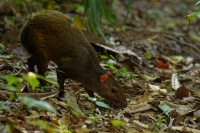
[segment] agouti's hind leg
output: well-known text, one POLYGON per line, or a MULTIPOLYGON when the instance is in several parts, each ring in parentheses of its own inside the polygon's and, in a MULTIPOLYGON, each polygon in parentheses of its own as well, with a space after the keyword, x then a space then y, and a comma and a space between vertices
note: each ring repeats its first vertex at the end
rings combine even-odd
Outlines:
MULTIPOLYGON (((39 60, 37 57, 36 62, 38 70, 38 74, 44 76, 45 76, 45 72, 47 71, 48 65, 48 61, 44 58, 40 56, 39 60)), ((44 80, 40 80, 40 84, 43 86, 46 86, 46 82, 44 80)))
POLYGON ((63 97, 64 95, 64 84, 65 78, 66 80, 65 74, 62 70, 58 69, 57 72, 57 79, 59 86, 60 92, 59 93, 59 97, 63 97))

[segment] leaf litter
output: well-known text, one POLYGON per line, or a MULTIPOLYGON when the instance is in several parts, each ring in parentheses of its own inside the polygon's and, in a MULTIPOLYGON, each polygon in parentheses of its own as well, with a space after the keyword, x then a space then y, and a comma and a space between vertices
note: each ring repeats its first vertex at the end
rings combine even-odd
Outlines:
MULTIPOLYGON (((0 132, 6 132, 6 126, 14 132, 26 132, 31 131, 46 132, 50 133, 63 131, 80 133, 85 132, 126 132, 130 133, 135 132, 191 132, 197 133, 200 132, 200 77, 200 48, 198 35, 199 31, 197 20, 190 25, 190 35, 186 36, 188 27, 187 19, 183 17, 190 13, 190 9, 196 9, 193 2, 189 2, 186 0, 180 0, 171 2, 157 1, 133 1, 132 9, 126 23, 123 24, 124 32, 118 30, 112 33, 105 42, 84 32, 87 38, 92 44, 99 55, 106 55, 107 58, 101 59, 101 64, 107 69, 115 69, 114 74, 123 87, 129 103, 127 107, 123 109, 107 109, 106 101, 97 95, 95 100, 88 100, 88 96, 80 84, 70 80, 65 81, 65 91, 66 95, 63 99, 55 97, 58 93, 57 86, 49 84, 50 91, 40 92, 33 92, 27 91, 32 88, 23 82, 20 87, 21 91, 17 92, 8 91, 4 86, 7 82, 1 76, 0 81, 0 132), (26 96, 36 99, 34 102, 40 106, 45 106, 49 112, 41 108, 24 106, 17 97, 26 96), (108 62, 111 54, 116 59, 111 66, 108 62), (38 101, 40 100, 45 101, 45 103, 38 101), (53 113, 55 109, 58 113, 53 113), (50 105, 46 106, 46 102, 50 105)), ((22 23, 19 16, 13 21, 5 17, 5 19, 0 19, 0 49, 0 75, 12 75, 19 76, 27 73, 26 63, 24 64, 17 62, 26 62, 27 55, 17 42, 19 33, 22 23)), ((55 67, 50 66, 50 72, 55 75, 55 67)), ((9 12, 13 12, 15 6, 13 6, 9 12)), ((123 14, 119 18, 121 22, 123 14)), ((54 79, 55 76, 48 76, 54 79)), ((114 10, 119 9, 114 6, 114 10)), ((27 103, 29 100, 24 99, 27 103)))

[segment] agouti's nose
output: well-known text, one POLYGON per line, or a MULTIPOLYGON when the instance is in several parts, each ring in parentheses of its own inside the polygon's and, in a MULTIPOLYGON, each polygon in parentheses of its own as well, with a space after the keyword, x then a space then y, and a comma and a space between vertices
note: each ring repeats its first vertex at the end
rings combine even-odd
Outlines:
POLYGON ((127 101, 123 102, 122 101, 121 107, 123 108, 127 107, 127 101))
POLYGON ((122 102, 119 102, 115 103, 116 108, 123 108, 127 107, 127 100, 126 100, 122 102))

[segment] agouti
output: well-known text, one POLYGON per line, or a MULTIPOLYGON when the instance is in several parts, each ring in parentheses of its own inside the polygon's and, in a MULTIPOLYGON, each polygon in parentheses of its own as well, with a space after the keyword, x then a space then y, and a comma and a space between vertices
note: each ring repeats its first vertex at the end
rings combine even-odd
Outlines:
MULTIPOLYGON (((109 74, 100 66, 97 55, 95 51, 91 45, 87 40, 80 29, 75 24, 70 18, 63 14, 59 12, 55 11, 43 11, 33 16, 25 25, 22 29, 21 33, 20 38, 22 44, 32 56, 28 60, 28 64, 29 70, 34 72, 34 66, 36 65, 38 69, 38 74, 43 75, 46 71, 50 60, 56 63, 58 67, 57 70, 57 77, 59 85, 61 90, 58 96, 63 96, 64 91, 64 82, 66 78, 69 78, 81 82, 84 88, 89 95, 89 96, 94 97, 94 92, 98 93, 101 96, 110 104, 118 108, 123 108, 127 106, 127 100, 122 88, 112 75, 109 74)), ((45 83, 41 81, 41 84, 44 85, 45 83)))

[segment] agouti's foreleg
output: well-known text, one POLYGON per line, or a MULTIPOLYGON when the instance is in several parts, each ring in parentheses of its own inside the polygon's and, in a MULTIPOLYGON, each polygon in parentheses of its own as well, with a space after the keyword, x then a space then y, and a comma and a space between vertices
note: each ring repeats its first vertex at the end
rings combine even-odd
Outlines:
POLYGON ((34 57, 30 57, 30 59, 29 57, 27 61, 28 65, 28 69, 30 72, 34 72, 35 74, 35 69, 34 68, 36 64, 34 57))
MULTIPOLYGON (((36 63, 38 70, 38 74, 45 77, 45 71, 46 73, 48 66, 48 62, 50 62, 43 57, 44 56, 39 56, 39 58, 35 58, 36 63)), ((41 86, 46 86, 46 81, 45 81, 41 79, 40 78, 40 82, 41 86)))
POLYGON ((64 71, 62 71, 62 70, 58 68, 56 72, 57 72, 57 79, 60 91, 59 93, 59 97, 63 97, 64 95, 64 82, 66 78, 65 75, 64 71))
POLYGON ((90 97, 94 97, 94 92, 85 88, 86 93, 87 92, 90 97))

